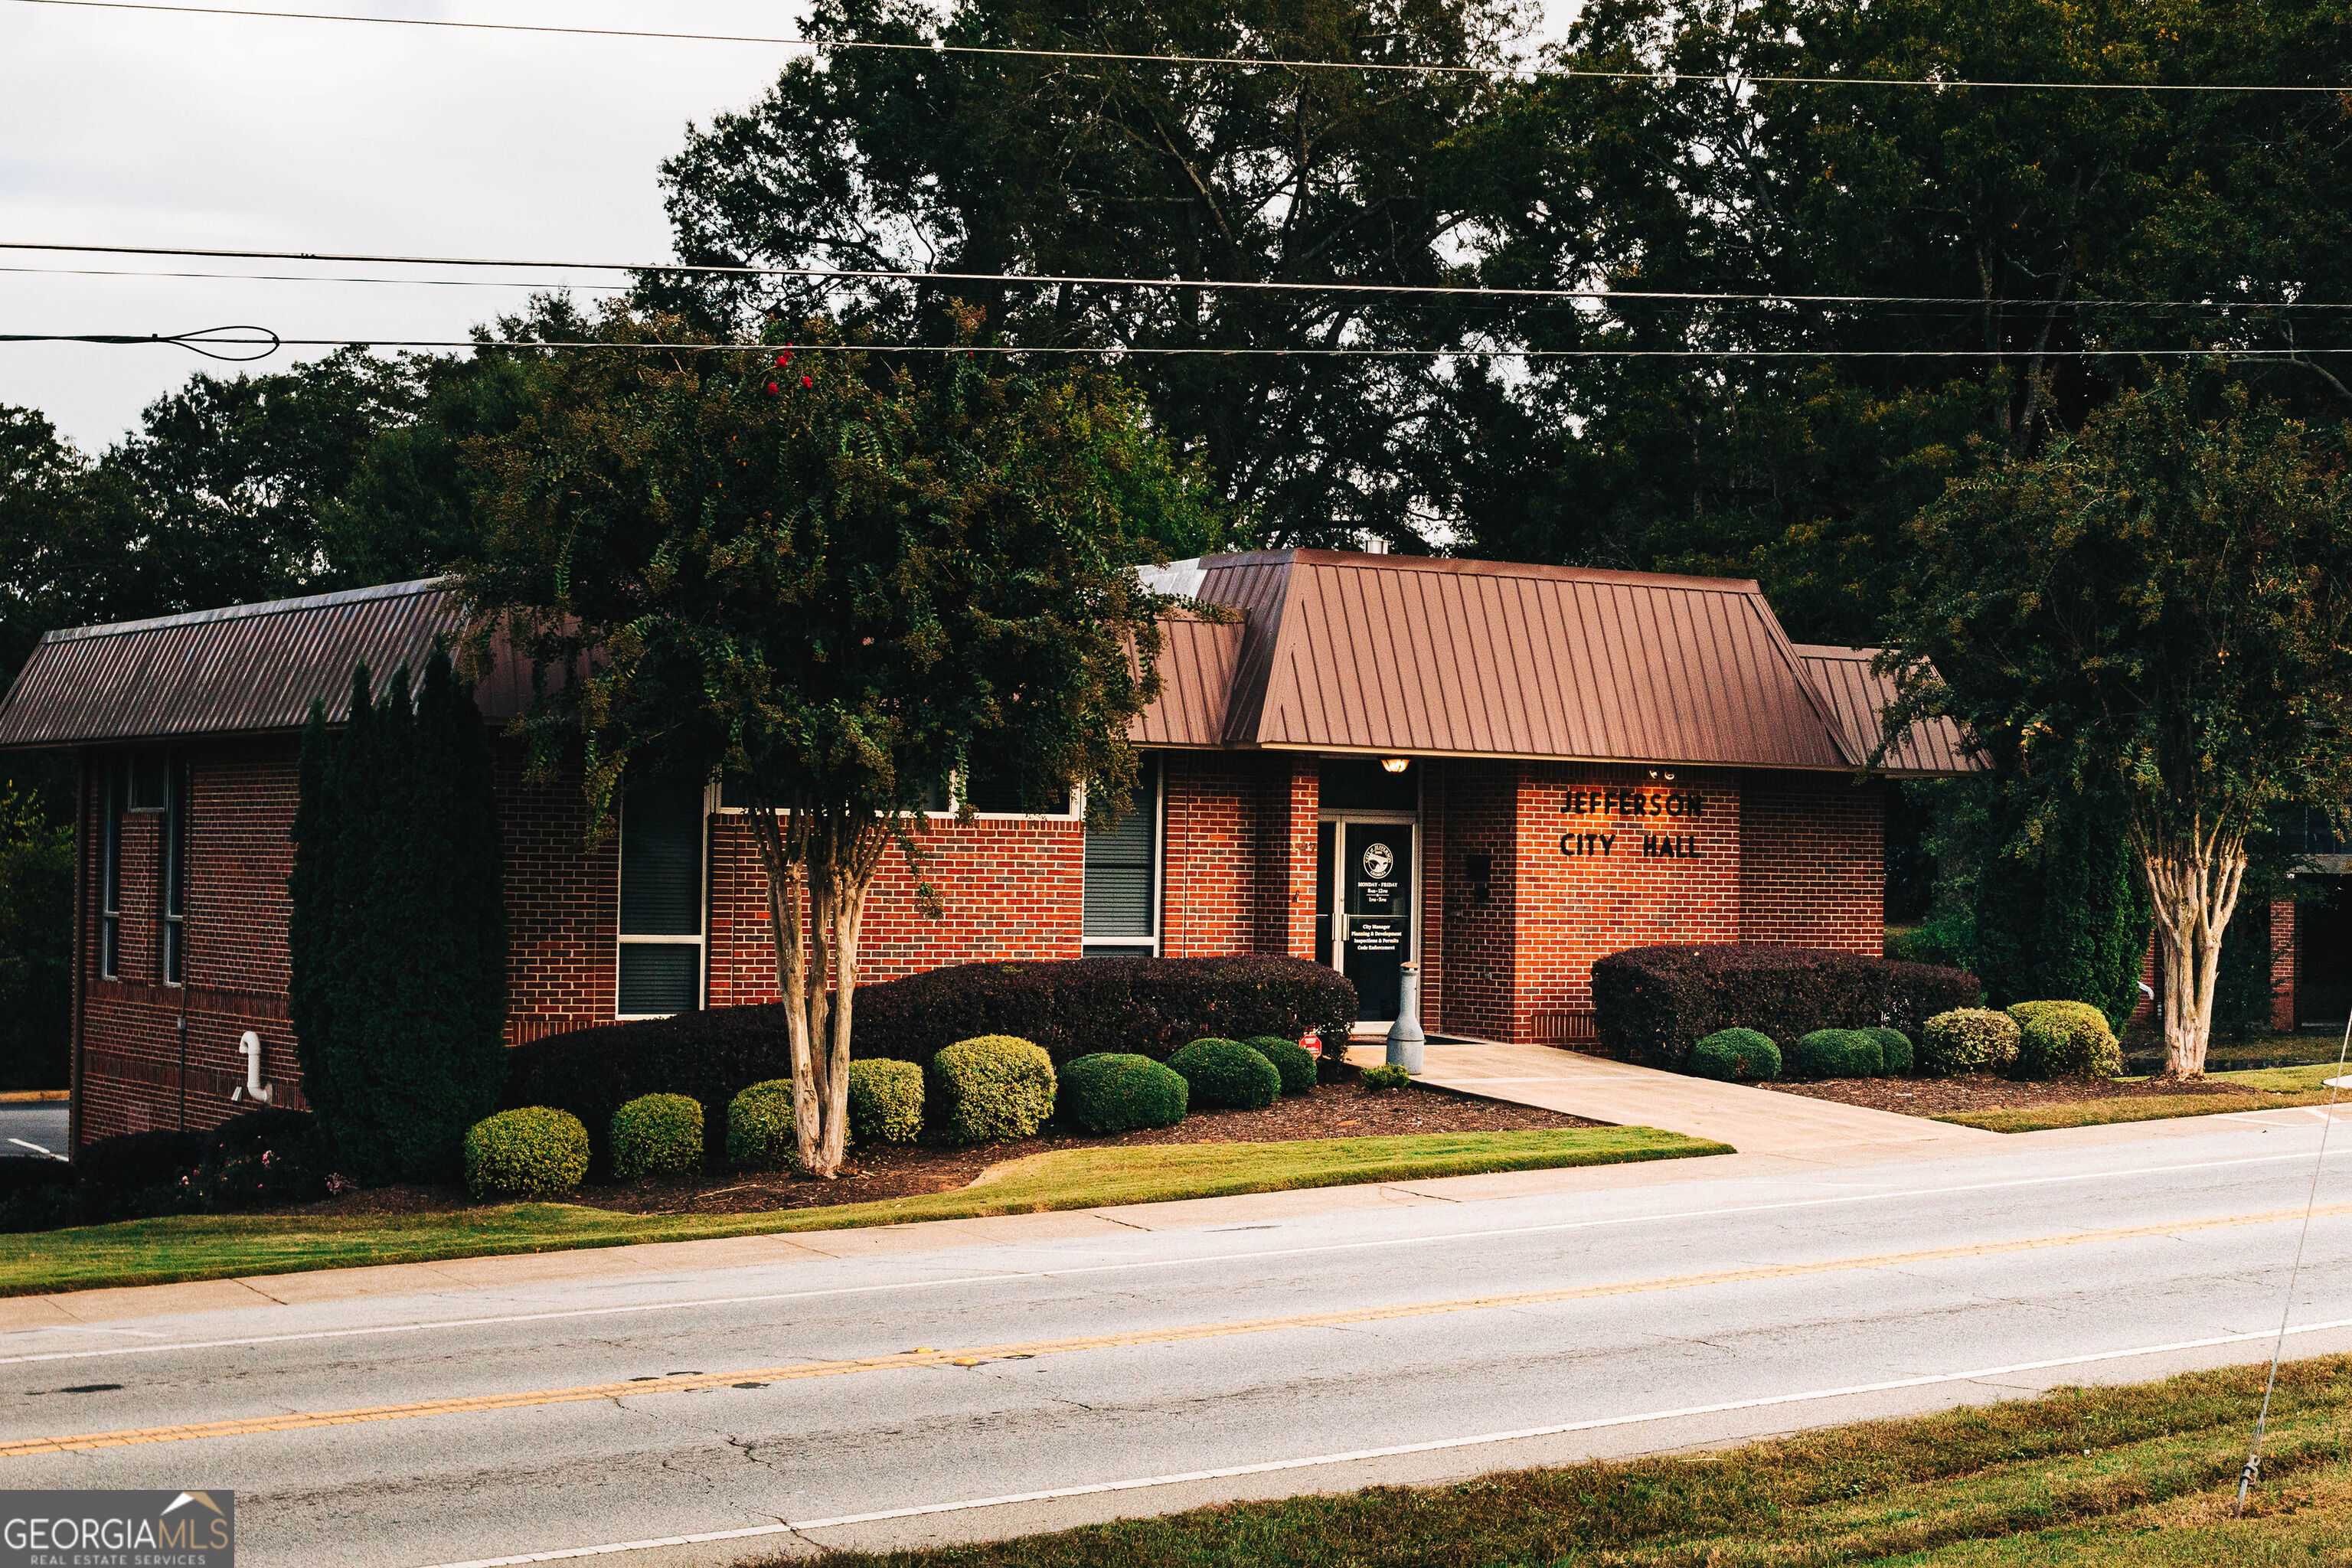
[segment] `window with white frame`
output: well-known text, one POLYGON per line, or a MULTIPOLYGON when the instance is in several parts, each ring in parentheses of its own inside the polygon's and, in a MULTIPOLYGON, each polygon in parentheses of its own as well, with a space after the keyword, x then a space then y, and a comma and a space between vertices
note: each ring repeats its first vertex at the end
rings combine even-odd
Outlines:
POLYGON ((1158 946, 1162 843, 1160 772, 1156 755, 1140 759, 1135 793, 1117 820, 1108 827, 1088 826, 1085 841, 1082 952, 1087 956, 1156 952, 1158 946))
POLYGON ((665 1016, 698 1008, 703 995, 705 939, 706 791, 699 785, 656 779, 632 784, 625 793, 621 813, 616 1015, 622 1017, 665 1016))

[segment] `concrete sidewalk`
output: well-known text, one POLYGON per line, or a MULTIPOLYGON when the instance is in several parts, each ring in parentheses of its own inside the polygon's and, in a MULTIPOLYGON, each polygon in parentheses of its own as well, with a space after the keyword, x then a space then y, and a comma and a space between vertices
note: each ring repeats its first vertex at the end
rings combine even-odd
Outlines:
MULTIPOLYGON (((1434 1087, 1557 1110, 1620 1125, 1648 1126, 1731 1144, 1752 1168, 1815 1168, 1880 1163, 1986 1152, 2002 1142, 2004 1135, 1900 1114, 1652 1069, 1547 1046, 1448 1039, 1427 1042, 1421 1081, 1434 1087)), ((1382 1059, 1380 1045, 1359 1043, 1350 1046, 1350 1061, 1371 1066, 1382 1059)))

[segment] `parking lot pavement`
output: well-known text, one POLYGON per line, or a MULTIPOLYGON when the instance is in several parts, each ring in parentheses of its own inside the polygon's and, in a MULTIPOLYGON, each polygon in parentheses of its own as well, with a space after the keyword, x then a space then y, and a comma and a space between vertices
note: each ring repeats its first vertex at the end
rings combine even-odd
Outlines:
POLYGON ((65 1153, 68 1137, 68 1107, 64 1101, 37 1101, 29 1103, 0 1103, 0 1156, 42 1158, 45 1152, 65 1153))

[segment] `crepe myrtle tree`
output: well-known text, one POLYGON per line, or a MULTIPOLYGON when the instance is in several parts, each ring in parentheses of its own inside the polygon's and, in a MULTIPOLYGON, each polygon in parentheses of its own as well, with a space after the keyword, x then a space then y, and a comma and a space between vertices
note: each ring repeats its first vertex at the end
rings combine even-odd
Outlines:
POLYGON ((2275 802, 2341 803, 2352 790, 2352 494, 2343 426, 2307 426, 2254 397, 2217 363, 2127 392, 2036 458, 2006 458, 1951 486, 1909 526, 1916 585, 1895 597, 1885 668, 1896 673, 1899 695, 1885 714, 1889 737, 1926 716, 1951 716, 2035 784, 2027 836, 2051 835, 2061 814, 2100 801, 2119 803, 2131 850, 2152 898, 2161 980, 2166 1076, 2193 1078, 2204 1071, 2224 931, 2236 908, 2248 861, 2247 837, 2275 802))
POLYGON ((1127 728, 1157 690, 1158 598, 1133 572, 1162 539, 1202 527, 1203 487, 1151 436, 1140 401, 1111 376, 1079 367, 1032 377, 1001 358, 972 353, 979 313, 954 307, 943 335, 949 353, 888 356, 859 351, 814 321, 759 348, 655 348, 697 341, 678 320, 614 312, 599 329, 606 349, 569 352, 551 363, 512 434, 476 444, 486 542, 462 570, 478 661, 502 637, 528 653, 537 695, 522 724, 540 776, 583 757, 593 833, 608 831, 625 779, 719 776, 743 799, 766 881, 793 1068, 799 1154, 807 1171, 829 1178, 841 1167, 861 922, 875 879, 894 847, 906 858, 924 908, 938 912, 917 833, 927 795, 977 760, 1039 803, 1084 785, 1097 814, 1130 795, 1137 767, 1127 728))

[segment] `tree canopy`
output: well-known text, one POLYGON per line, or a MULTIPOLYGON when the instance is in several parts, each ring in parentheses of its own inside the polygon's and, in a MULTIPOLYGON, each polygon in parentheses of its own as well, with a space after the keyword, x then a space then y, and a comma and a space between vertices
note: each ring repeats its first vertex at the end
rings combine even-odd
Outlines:
MULTIPOLYGON (((1126 731, 1156 685, 1157 602, 1132 568, 1213 524, 1197 471, 1173 461, 1150 433, 1140 398, 1109 376, 1082 369, 1049 379, 998 374, 967 353, 887 362, 844 348, 707 352, 619 348, 681 341, 682 321, 618 315, 604 329, 616 352, 558 361, 509 437, 478 449, 488 483, 483 547, 464 571, 478 615, 478 658, 509 638, 550 684, 523 725, 542 773, 580 759, 600 826, 632 781, 662 774, 697 783, 717 775, 741 793, 765 870, 795 1067, 797 1127, 803 1163, 822 1175, 838 1170, 845 1134, 847 1053, 865 896, 894 845, 920 868, 920 813, 941 782, 986 760, 1034 801, 1087 787, 1097 806, 1130 795, 1137 765, 1126 731)), ((803 343, 834 342, 827 323, 811 321, 793 331, 803 343)), ((968 310, 952 329, 969 338, 979 320, 968 310)))
POLYGON ((1904 700, 1888 718, 1891 727, 1925 713, 1953 716, 2035 782, 2028 837, 2054 837, 2085 797, 2119 800, 2129 842, 2151 890, 2163 972, 2168 1071, 2201 1072, 2221 944, 2247 866, 2246 840, 2275 804, 2352 798, 2352 447, 2340 426, 2315 429, 2219 373, 2161 376, 2147 391, 2129 391, 2036 458, 2002 454, 1925 510, 1906 533, 1917 566, 1916 585, 1896 592, 1894 615, 1904 700))

